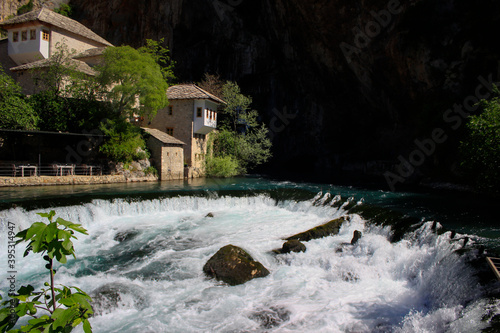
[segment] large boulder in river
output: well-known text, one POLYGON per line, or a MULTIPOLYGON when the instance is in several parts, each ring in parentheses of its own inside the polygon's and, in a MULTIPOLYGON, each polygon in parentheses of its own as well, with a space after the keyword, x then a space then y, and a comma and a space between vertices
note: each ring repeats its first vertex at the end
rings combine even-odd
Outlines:
POLYGON ((262 264, 256 261, 244 250, 234 245, 228 245, 223 247, 207 261, 203 268, 204 273, 219 280, 227 283, 230 285, 237 285, 242 284, 254 278, 263 277, 267 276, 269 272, 262 264))
POLYGON ((342 225, 349 217, 341 217, 330 221, 324 224, 308 230, 304 232, 286 238, 286 240, 292 240, 307 241, 324 237, 338 234, 340 229, 342 225))

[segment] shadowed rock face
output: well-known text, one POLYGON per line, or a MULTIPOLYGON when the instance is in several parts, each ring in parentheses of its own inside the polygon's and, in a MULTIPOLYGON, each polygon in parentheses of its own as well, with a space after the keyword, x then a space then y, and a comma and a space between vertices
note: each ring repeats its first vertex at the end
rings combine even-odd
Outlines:
POLYGON ((116 45, 127 44, 139 47, 145 38, 157 39, 164 37, 177 62, 176 72, 181 81, 198 81, 204 72, 219 73, 222 77, 239 81, 245 93, 254 96, 254 107, 258 108, 273 132, 274 150, 274 167, 292 172, 320 172, 324 177, 338 176, 356 162, 362 163, 372 160, 387 160, 396 162, 399 154, 407 155, 414 147, 415 137, 428 137, 434 127, 443 127, 451 139, 446 141, 438 152, 426 160, 426 165, 449 170, 454 158, 458 132, 450 129, 450 125, 443 122, 442 113, 475 91, 478 75, 497 77, 500 46, 486 37, 488 31, 496 31, 500 20, 500 3, 492 0, 477 2, 453 0, 376 1, 314 0, 197 0, 139 1, 125 0, 73 0, 77 19, 116 45))
POLYGON ((233 245, 227 245, 222 248, 207 261, 203 268, 204 273, 208 276, 227 283, 231 285, 238 285, 246 282, 254 278, 269 276, 269 271, 260 263, 255 261, 245 250, 233 245))

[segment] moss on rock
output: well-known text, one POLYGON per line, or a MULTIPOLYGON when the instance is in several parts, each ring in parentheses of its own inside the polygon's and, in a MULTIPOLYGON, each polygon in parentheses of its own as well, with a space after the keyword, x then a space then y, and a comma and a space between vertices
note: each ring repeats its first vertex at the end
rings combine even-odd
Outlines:
POLYGON ((286 238, 286 240, 291 240, 308 241, 314 239, 316 239, 338 234, 341 226, 348 218, 346 217, 341 217, 330 221, 322 225, 313 228, 301 233, 286 238))
POLYGON ((262 264, 256 261, 244 250, 234 245, 227 245, 223 247, 207 261, 203 268, 204 273, 208 276, 227 283, 230 285, 237 285, 242 284, 254 278, 263 277, 267 276, 269 272, 262 264))

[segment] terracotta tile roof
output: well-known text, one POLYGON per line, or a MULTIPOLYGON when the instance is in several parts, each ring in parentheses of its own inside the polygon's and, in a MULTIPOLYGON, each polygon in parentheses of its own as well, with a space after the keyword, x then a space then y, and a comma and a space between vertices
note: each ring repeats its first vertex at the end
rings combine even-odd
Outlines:
POLYGON ((210 99, 218 103, 222 104, 226 104, 225 101, 193 84, 181 84, 179 85, 175 85, 168 88, 167 93, 167 97, 172 100, 179 99, 210 99))
MULTIPOLYGON (((44 59, 14 67, 10 68, 11 71, 20 71, 39 68, 44 68, 50 66, 50 58, 48 59, 44 59)), ((70 61, 72 66, 78 71, 86 74, 94 76, 96 75, 96 71, 93 70, 89 65, 82 61, 71 59, 70 61)))
POLYGON ((40 10, 32 11, 5 21, 0 24, 4 29, 20 24, 32 21, 38 21, 58 27, 65 30, 79 35, 98 42, 104 45, 111 46, 113 45, 80 23, 67 17, 54 12, 46 8, 41 8, 40 10))
POLYGON ((160 141, 166 144, 172 144, 185 145, 185 143, 168 134, 157 129, 147 128, 142 127, 143 130, 160 141))

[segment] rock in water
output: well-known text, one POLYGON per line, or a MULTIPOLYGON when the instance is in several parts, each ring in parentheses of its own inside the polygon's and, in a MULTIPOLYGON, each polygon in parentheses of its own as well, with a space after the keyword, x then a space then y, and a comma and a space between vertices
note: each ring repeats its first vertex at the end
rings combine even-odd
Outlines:
POLYGON ((324 237, 332 235, 338 234, 342 223, 348 219, 347 217, 341 217, 330 221, 324 224, 311 229, 301 233, 286 238, 286 240, 291 240, 293 239, 301 241, 307 241, 324 237))
POLYGON ((203 268, 204 273, 219 280, 227 283, 230 285, 237 285, 242 284, 254 278, 263 277, 267 276, 269 272, 262 264, 256 261, 244 250, 234 245, 228 245, 223 247, 207 261, 203 268))
POLYGON ((362 232, 361 231, 355 230, 353 234, 353 237, 351 241, 351 245, 355 245, 362 236, 362 232))
POLYGON ((209 212, 205 217, 209 218, 213 218, 214 216, 215 215, 211 212, 209 212))
POLYGON ((139 233, 137 230, 131 229, 133 230, 122 231, 117 233, 114 238, 115 241, 122 242, 130 240, 136 237, 139 233))
POLYGON ((259 323, 261 327, 267 329, 271 329, 279 326, 290 319, 290 311, 285 308, 281 307, 275 307, 273 306, 268 309, 264 309, 253 313, 248 317, 253 320, 259 323))
POLYGON ((306 246, 298 240, 294 239, 291 239, 284 243, 282 248, 280 252, 282 253, 299 252, 305 252, 306 250, 306 246))

